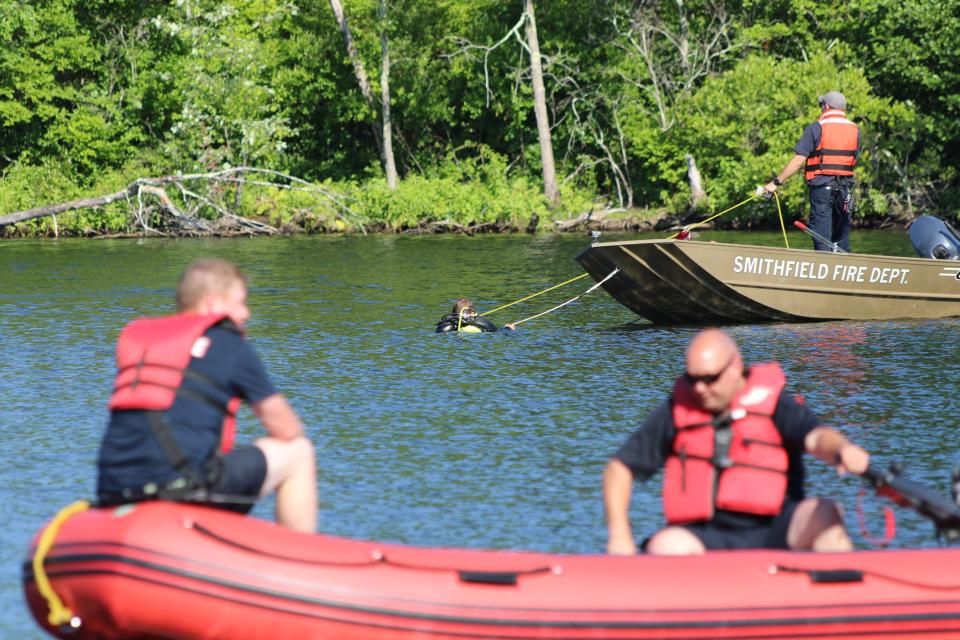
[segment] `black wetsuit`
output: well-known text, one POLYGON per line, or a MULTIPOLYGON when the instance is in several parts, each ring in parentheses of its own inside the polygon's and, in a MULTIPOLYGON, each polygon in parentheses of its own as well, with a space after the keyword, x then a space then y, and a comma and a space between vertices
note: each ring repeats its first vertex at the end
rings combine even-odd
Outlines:
MULTIPOLYGON (((469 321, 465 320, 460 322, 460 331, 467 327, 473 327, 483 332, 497 332, 497 327, 491 321, 482 316, 474 316, 469 321)), ((436 333, 458 332, 458 314, 452 313, 448 313, 436 324, 436 333)))

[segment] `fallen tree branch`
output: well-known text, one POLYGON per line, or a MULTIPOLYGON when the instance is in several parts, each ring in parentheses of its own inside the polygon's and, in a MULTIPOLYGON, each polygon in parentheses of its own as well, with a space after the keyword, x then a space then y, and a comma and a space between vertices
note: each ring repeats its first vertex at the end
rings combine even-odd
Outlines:
POLYGON ((592 210, 581 214, 575 218, 567 220, 557 221, 554 223, 558 231, 565 231, 595 222, 601 222, 610 214, 616 211, 622 211, 622 209, 607 209, 602 211, 596 212, 592 210))
POLYGON ((336 217, 347 225, 355 225, 366 235, 367 230, 347 204, 344 197, 312 184, 305 180, 275 170, 241 166, 205 173, 167 175, 154 178, 137 178, 123 190, 93 198, 86 198, 12 213, 0 217, 0 226, 13 224, 75 210, 102 207, 123 200, 127 201, 133 221, 147 233, 167 235, 147 224, 143 195, 150 195, 159 201, 162 211, 170 216, 177 226, 194 234, 223 234, 223 224, 211 225, 209 221, 196 215, 202 207, 208 207, 233 225, 245 229, 247 233, 278 234, 280 230, 270 225, 237 214, 211 196, 203 194, 201 189, 187 188, 186 183, 201 182, 216 184, 250 185, 299 191, 317 195, 332 203, 336 217), (196 206, 188 206, 185 212, 173 201, 164 188, 170 185, 176 186, 184 203, 196 202, 196 206), (287 182, 269 180, 253 180, 243 177, 244 174, 258 174, 282 179, 287 182), (136 197, 136 206, 130 201, 136 197))
POLYGON ((139 184, 135 182, 122 191, 94 198, 84 199, 17 212, 0 217, 0 225, 12 224, 32 219, 79 209, 104 206, 121 199, 137 194, 139 184))

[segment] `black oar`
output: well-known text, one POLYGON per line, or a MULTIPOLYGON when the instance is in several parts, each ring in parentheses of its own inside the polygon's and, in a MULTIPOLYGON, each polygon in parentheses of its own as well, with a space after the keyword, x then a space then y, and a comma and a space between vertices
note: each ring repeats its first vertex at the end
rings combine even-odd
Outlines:
MULTIPOLYGON (((886 471, 882 472, 870 467, 862 474, 869 484, 881 495, 890 499, 899 505, 911 508, 933 522, 938 532, 951 542, 960 540, 960 508, 955 499, 949 498, 934 490, 902 476, 899 468, 892 466, 886 471)), ((953 479, 955 484, 958 480, 958 474, 955 470, 953 479)))

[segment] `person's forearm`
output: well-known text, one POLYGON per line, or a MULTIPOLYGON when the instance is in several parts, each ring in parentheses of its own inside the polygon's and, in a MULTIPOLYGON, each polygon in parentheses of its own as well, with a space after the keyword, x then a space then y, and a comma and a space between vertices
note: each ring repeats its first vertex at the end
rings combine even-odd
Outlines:
POLYGON ((275 438, 288 441, 304 435, 303 425, 294 411, 282 394, 275 394, 252 406, 254 412, 269 435, 275 438))
POLYGON ((632 540, 632 531, 629 518, 629 509, 633 480, 632 473, 623 463, 615 459, 611 459, 605 470, 603 478, 603 489, 605 510, 608 529, 610 539, 632 540))
POLYGON ((796 154, 787 164, 782 171, 778 174, 777 179, 781 184, 786 182, 792 175, 805 165, 806 158, 796 154))
POLYGON ((820 426, 811 431, 807 436, 805 443, 808 452, 828 464, 835 466, 841 474, 847 471, 862 474, 868 468, 870 456, 868 452, 861 447, 848 440, 844 435, 833 429, 824 426, 820 426))
POLYGON ((836 464, 837 459, 840 449, 847 444, 849 444, 849 440, 839 432, 829 427, 821 426, 816 428, 808 434, 805 442, 808 453, 829 464, 836 464))

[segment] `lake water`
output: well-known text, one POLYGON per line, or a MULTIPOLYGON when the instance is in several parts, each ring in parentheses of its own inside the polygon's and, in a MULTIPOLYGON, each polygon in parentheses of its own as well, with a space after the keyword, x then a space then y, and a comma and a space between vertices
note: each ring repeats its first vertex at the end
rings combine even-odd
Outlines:
MULTIPOLYGON (((459 296, 471 296, 480 309, 491 309, 581 274, 573 258, 587 244, 586 235, 466 237, 307 237, 246 239, 17 241, 0 243, 0 445, 7 461, 0 469, 0 498, 7 515, 0 539, 0 638, 41 637, 22 601, 19 571, 32 535, 61 505, 93 495, 95 459, 113 375, 113 344, 122 325, 137 316, 171 313, 173 287, 183 267, 198 256, 220 256, 237 262, 252 275, 250 336, 280 389, 288 395, 318 446, 321 498, 320 529, 328 534, 430 546, 525 549, 574 553, 601 553, 605 544, 599 477, 608 457, 670 389, 693 328, 653 328, 600 291, 512 332, 462 336, 433 334, 434 324, 459 296)), ((730 327, 749 361, 780 360, 791 384, 824 419, 876 453, 876 464, 903 461, 912 477, 945 489, 951 466, 960 459, 956 429, 959 319, 934 321, 838 322, 730 327)), ((854 515, 860 483, 810 460, 808 494, 834 494, 848 509, 848 522, 859 545, 865 545, 854 515)), ((493 315, 498 325, 534 314, 584 291, 593 283, 585 279, 493 315)), ((638 536, 660 527, 659 478, 635 491, 633 519, 638 536)), ((914 255, 904 232, 854 231, 854 251, 914 255)), ((900 510, 897 546, 935 546, 929 523, 900 510)), ((777 245, 779 233, 712 234, 702 238, 777 245)), ((875 531, 882 527, 879 501, 866 499, 866 518, 875 531)), ((239 425, 242 440, 259 434, 248 412, 239 425)), ((271 519, 273 505, 264 502, 253 514, 271 519)), ((808 246, 807 238, 791 233, 791 246, 808 246)))

